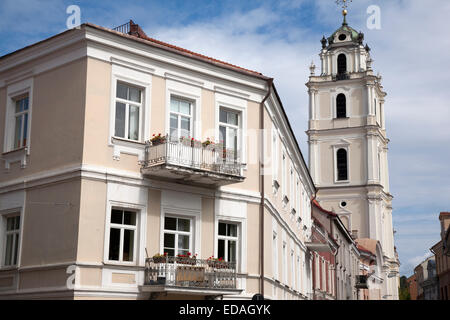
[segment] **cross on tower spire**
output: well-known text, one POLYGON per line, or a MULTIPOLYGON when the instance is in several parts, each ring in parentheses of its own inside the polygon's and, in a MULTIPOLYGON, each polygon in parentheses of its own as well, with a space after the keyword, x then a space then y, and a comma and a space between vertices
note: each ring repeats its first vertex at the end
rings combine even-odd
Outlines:
POLYGON ((348 4, 349 3, 353 1, 351 0, 336 0, 336 4, 340 6, 342 6, 343 10, 342 13, 344 18, 343 21, 343 25, 347 25, 346 16, 348 12, 347 10, 348 4))

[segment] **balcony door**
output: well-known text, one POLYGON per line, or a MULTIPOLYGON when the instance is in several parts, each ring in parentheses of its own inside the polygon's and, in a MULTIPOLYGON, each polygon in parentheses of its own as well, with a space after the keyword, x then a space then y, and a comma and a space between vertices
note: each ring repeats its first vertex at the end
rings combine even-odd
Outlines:
POLYGON ((193 136, 193 108, 192 103, 188 100, 172 96, 170 106, 170 135, 171 141, 179 141, 179 139, 183 137, 188 138, 193 136))
POLYGON ((171 96, 170 113, 170 139, 171 143, 169 144, 168 153, 171 160, 176 162, 176 164, 191 167, 193 164, 195 154, 192 147, 191 148, 190 140, 193 136, 193 104, 188 100, 171 96))
POLYGON ((232 110, 221 107, 219 117, 219 130, 220 140, 223 144, 224 148, 224 161, 234 160, 235 162, 238 158, 238 151, 240 147, 239 131, 240 119, 240 113, 232 110))

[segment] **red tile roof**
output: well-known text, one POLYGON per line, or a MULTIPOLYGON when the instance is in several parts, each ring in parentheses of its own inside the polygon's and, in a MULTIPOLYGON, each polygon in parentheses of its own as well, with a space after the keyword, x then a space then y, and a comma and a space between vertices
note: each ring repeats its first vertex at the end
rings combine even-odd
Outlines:
POLYGON ((147 36, 143 30, 136 24, 132 20, 127 24, 129 28, 129 33, 120 32, 116 30, 110 29, 103 27, 90 23, 86 23, 86 25, 91 27, 112 33, 128 38, 146 43, 162 49, 170 50, 189 57, 206 62, 222 67, 254 76, 267 80, 272 79, 265 76, 262 73, 248 69, 204 55, 167 43, 147 36))
POLYGON ((337 214, 331 211, 325 210, 327 209, 322 208, 316 199, 315 199, 311 201, 313 202, 313 204, 321 211, 330 215, 334 217, 337 217, 337 214))
POLYGON ((439 216, 439 218, 441 221, 443 217, 446 216, 450 216, 450 212, 441 212, 439 216))

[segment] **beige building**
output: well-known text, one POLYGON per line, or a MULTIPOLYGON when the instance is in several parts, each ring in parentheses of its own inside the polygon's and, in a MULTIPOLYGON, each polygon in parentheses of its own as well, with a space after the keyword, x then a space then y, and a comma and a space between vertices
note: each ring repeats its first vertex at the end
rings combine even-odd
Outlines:
POLYGON ((344 21, 341 27, 328 38, 323 37, 320 55, 321 63, 320 75, 315 75, 315 65, 310 65, 311 75, 307 85, 310 99, 309 108, 309 128, 307 132, 309 139, 309 168, 318 192, 317 200, 323 208, 337 213, 347 229, 351 231, 354 238, 372 239, 379 242, 379 276, 382 283, 380 296, 384 299, 398 299, 399 275, 399 262, 395 255, 392 216, 392 197, 389 188, 388 157, 388 139, 386 133, 384 104, 386 95, 381 84, 381 77, 373 74, 370 47, 363 45, 364 35, 349 27, 344 17, 344 21))
MULTIPOLYGON (((62 298, 77 299, 100 298, 141 299, 213 298, 217 297, 247 299, 260 292, 268 299, 307 299, 311 297, 311 263, 306 245, 311 235, 310 199, 314 196, 315 188, 271 78, 149 38, 138 26, 131 22, 114 30, 86 24, 0 58, 0 145, 2 149, 0 179, 0 298, 62 298)), ((363 205, 349 202, 350 207, 363 205)))

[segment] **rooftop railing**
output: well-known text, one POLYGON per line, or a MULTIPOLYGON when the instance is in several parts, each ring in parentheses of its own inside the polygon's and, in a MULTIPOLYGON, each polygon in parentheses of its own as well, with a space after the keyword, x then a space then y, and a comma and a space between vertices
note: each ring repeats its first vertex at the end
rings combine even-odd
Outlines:
POLYGON ((162 257, 160 258, 148 258, 146 261, 144 285, 155 286, 168 286, 192 288, 217 289, 236 289, 236 263, 230 262, 190 258, 168 257, 162 257))

